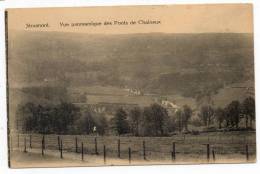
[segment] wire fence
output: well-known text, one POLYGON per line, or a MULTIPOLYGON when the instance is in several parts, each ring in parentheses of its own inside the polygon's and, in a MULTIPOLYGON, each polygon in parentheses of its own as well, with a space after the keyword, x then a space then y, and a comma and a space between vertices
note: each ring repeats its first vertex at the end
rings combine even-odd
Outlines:
POLYGON ((98 155, 104 157, 104 164, 108 158, 113 158, 128 159, 130 164, 131 161, 136 159, 141 160, 178 160, 178 158, 188 155, 198 159, 212 160, 214 161, 221 155, 228 155, 239 154, 243 158, 247 160, 252 156, 255 156, 256 152, 256 148, 255 133, 240 134, 239 132, 237 133, 214 134, 214 136, 204 135, 178 135, 170 137, 129 137, 107 136, 68 135, 61 135, 21 134, 12 134, 9 138, 9 147, 11 151, 18 150, 22 151, 26 153, 33 149, 39 150, 41 155, 45 155, 47 150, 55 150, 60 154, 60 158, 64 158, 65 153, 81 153, 81 159, 84 160, 85 155, 98 155))

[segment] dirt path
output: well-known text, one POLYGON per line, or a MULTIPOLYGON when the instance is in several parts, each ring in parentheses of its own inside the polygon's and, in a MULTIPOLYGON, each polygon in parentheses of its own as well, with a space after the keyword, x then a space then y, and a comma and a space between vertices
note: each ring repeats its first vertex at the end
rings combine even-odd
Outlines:
MULTIPOLYGON (((59 167, 92 166, 102 166, 125 165, 147 165, 170 164, 192 164, 221 163, 247 163, 246 159, 240 154, 232 155, 218 155, 216 160, 210 159, 209 163, 206 159, 197 158, 191 154, 184 154, 177 157, 176 161, 168 160, 149 160, 132 159, 130 164, 128 159, 111 158, 111 157, 107 158, 105 163, 104 160, 103 155, 94 155, 84 154, 84 160, 82 161, 80 153, 67 152, 63 152, 63 157, 61 160, 59 151, 51 150, 45 150, 44 156, 41 155, 41 149, 29 149, 27 153, 25 153, 17 149, 11 152, 11 167, 14 168, 40 167, 59 167)), ((254 162, 256 157, 252 156, 248 162, 254 162)))

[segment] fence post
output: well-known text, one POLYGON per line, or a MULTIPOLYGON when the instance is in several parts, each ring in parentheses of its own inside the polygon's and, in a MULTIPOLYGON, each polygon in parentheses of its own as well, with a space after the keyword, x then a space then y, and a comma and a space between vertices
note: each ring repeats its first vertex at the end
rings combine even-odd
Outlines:
POLYGON ((32 135, 30 135, 29 144, 30 142, 29 147, 32 148, 32 135))
POLYGON ((175 142, 173 142, 172 145, 172 160, 175 161, 176 156, 175 155, 176 151, 175 153, 175 142))
POLYGON ((75 152, 78 153, 78 140, 76 135, 75 142, 75 152))
POLYGON ((42 156, 44 156, 44 139, 42 137, 41 146, 42 152, 42 156))
POLYGON ((131 164, 131 148, 129 146, 128 151, 129 164, 131 164))
POLYGON ((143 159, 146 160, 146 150, 145 141, 143 141, 143 159))
POLYGON ((60 143, 60 158, 63 158, 63 143, 61 138, 60 143))
POLYGON ((26 135, 24 138, 24 153, 27 153, 26 142, 26 135))
POLYGON ((103 148, 103 152, 104 160, 104 164, 106 164, 106 146, 104 144, 103 148))
POLYGON ((82 141, 81 146, 81 156, 83 162, 84 160, 84 146, 82 141))
POLYGON ((118 157, 119 159, 121 155, 120 152, 121 148, 120 147, 120 139, 118 139, 118 157))
POLYGON ((58 147, 59 152, 60 150, 60 136, 57 137, 58 147))
POLYGON ((13 140, 11 135, 9 135, 10 137, 9 146, 10 144, 10 150, 13 151, 13 140))
POLYGON ((97 144, 97 138, 95 136, 95 154, 98 155, 97 144))
POLYGON ((249 159, 249 151, 248 144, 246 144, 246 156, 247 162, 249 159))
POLYGON ((43 144, 43 148, 45 151, 45 135, 43 135, 42 140, 43 144))
POLYGON ((215 153, 214 149, 212 149, 212 154, 213 160, 215 163, 215 153))
POLYGON ((207 159, 208 163, 210 159, 210 146, 211 145, 207 144, 207 159))
POLYGON ((19 146, 20 142, 19 144, 19 138, 20 140, 19 133, 17 137, 18 139, 17 143, 18 149, 20 145, 19 146))

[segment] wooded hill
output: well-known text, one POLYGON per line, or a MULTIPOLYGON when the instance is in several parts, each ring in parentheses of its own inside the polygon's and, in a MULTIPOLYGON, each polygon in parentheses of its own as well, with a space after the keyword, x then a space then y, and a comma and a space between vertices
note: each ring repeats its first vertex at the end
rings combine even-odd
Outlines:
POLYGON ((9 79, 16 81, 17 87, 20 84, 34 85, 45 80, 62 82, 64 83, 58 83, 66 86, 107 85, 117 86, 121 87, 126 85, 133 88, 138 88, 147 93, 170 94, 178 94, 189 97, 194 97, 201 93, 213 92, 215 93, 224 86, 234 83, 244 82, 249 80, 253 81, 253 34, 218 33, 198 34, 165 34, 161 33, 139 34, 117 35, 96 35, 68 33, 44 32, 13 32, 10 36, 9 48, 9 79))

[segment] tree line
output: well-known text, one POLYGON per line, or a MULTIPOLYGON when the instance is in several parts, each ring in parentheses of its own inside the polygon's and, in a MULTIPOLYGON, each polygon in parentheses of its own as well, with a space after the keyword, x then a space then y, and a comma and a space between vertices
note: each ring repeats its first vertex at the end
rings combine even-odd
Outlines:
POLYGON ((243 102, 233 101, 223 108, 219 107, 215 108, 211 105, 204 105, 197 111, 193 110, 190 106, 185 105, 171 113, 167 109, 156 103, 144 108, 139 107, 129 108, 118 108, 115 112, 111 119, 109 119, 103 114, 94 112, 89 108, 80 108, 70 103, 63 103, 56 105, 38 105, 31 103, 27 103, 18 107, 16 118, 21 118, 19 120, 21 126, 18 129, 24 132, 31 132, 47 134, 95 134, 104 135, 104 134, 140 136, 168 136, 175 132, 189 132, 189 125, 208 128, 214 127, 217 129, 226 128, 239 129, 243 119, 245 124, 243 127, 248 128, 253 128, 253 123, 255 119, 255 103, 254 98, 248 97, 243 102), (197 115, 196 119, 190 119, 195 115, 197 115))
POLYGON ((91 112, 87 109, 81 109, 73 104, 69 103, 63 103, 56 105, 36 105, 32 103, 26 103, 26 104, 18 106, 18 109, 16 113, 16 118, 21 118, 17 120, 17 129, 25 133, 31 132, 45 134, 89 134, 95 132, 92 128, 96 127, 96 133, 103 135, 107 126, 107 121, 104 115, 91 112))
POLYGON ((197 114, 198 115, 197 119, 191 121, 191 116, 195 114, 195 111, 191 109, 188 105, 185 105, 181 108, 176 111, 171 115, 168 114, 167 110, 158 104, 154 104, 149 107, 147 107, 142 110, 138 107, 131 110, 128 113, 122 109, 118 110, 114 118, 114 124, 113 124, 118 135, 128 133, 132 134, 136 136, 164 136, 168 135, 173 132, 186 132, 191 131, 187 128, 190 123, 196 126, 202 126, 207 128, 214 127, 219 129, 224 128, 237 129, 241 128, 240 124, 243 118, 245 123, 244 128, 253 128, 253 122, 255 119, 255 100, 251 97, 247 97, 241 104, 238 100, 233 101, 223 108, 219 107, 215 108, 211 105, 206 105, 202 106, 197 114))
POLYGON ((250 97, 249 97, 244 100, 244 101, 240 103, 240 102, 236 100, 229 103, 226 107, 222 108, 221 107, 215 108, 211 106, 210 105, 201 107, 201 109, 199 115, 200 119, 201 119, 204 126, 208 127, 214 123, 214 121, 217 122, 218 126, 220 129, 224 127, 229 128, 234 128, 238 129, 242 119, 244 119, 244 123, 245 123, 244 127, 247 128, 253 128, 253 122, 255 119, 255 102, 254 98, 250 97))

